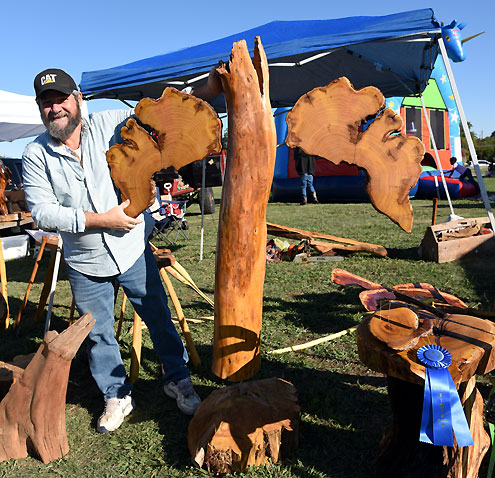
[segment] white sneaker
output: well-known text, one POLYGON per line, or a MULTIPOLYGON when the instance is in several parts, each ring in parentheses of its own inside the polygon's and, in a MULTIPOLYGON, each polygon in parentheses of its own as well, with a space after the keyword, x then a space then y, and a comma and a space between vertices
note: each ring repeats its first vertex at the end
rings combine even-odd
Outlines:
POLYGON ((120 399, 116 398, 112 398, 105 401, 105 408, 97 423, 97 433, 108 433, 113 431, 120 427, 125 417, 129 415, 135 408, 135 403, 130 394, 120 399))
POLYGON ((164 393, 171 398, 177 399, 176 400, 178 408, 185 414, 189 415, 193 415, 195 411, 202 401, 194 389, 190 377, 188 377, 179 381, 166 383, 164 386, 164 393))

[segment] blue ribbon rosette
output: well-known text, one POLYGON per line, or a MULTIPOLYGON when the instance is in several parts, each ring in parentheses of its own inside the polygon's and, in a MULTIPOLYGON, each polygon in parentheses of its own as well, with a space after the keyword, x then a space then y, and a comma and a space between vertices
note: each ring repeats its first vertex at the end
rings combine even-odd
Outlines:
POLYGON ((425 382, 422 418, 420 432, 420 441, 439 446, 454 446, 453 433, 454 431, 458 446, 462 447, 474 444, 460 400, 457 390, 448 369, 452 361, 452 356, 446 348, 434 344, 420 347, 417 352, 418 359, 425 367, 425 382))

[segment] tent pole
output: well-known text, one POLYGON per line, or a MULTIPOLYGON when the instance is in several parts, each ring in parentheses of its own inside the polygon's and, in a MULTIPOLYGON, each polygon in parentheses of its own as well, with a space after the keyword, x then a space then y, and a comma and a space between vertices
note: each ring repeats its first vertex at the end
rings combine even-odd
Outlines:
POLYGON ((495 221, 488 196, 479 165, 476 152, 469 129, 460 98, 446 50, 442 37, 438 40, 443 60, 452 89, 459 114, 471 157, 473 162, 481 193, 487 214, 493 231, 495 231, 495 221))
POLYGON ((455 214, 446 182, 445 177, 441 163, 439 158, 438 151, 436 143, 429 118, 426 109, 422 93, 420 93, 420 97, 422 106, 423 113, 427 124, 430 137, 433 147, 435 155, 435 162, 440 173, 446 196, 450 208, 451 214, 448 221, 459 219, 461 218, 455 214))
POLYGON ((202 163, 202 174, 201 197, 201 228, 200 251, 200 260, 204 259, 203 258, 203 254, 204 232, 204 217, 205 195, 205 180, 206 160, 205 156, 202 163))

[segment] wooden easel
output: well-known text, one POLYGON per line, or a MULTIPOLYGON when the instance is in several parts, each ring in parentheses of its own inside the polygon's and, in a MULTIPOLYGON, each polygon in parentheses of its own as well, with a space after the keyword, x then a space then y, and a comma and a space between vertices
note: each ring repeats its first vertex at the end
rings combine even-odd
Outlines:
MULTIPOLYGON (((17 212, 12 214, 0 215, 0 230, 27 225, 34 222, 33 221, 29 212, 17 212)), ((7 292, 7 279, 4 254, 2 245, 0 240, 0 271, 1 289, 1 293, 5 301, 7 312, 5 319, 5 329, 9 328, 9 310, 7 292)))
POLYGON ((0 270, 1 290, 1 294, 5 301, 6 308, 5 327, 6 330, 9 326, 9 308, 8 304, 7 285, 6 267, 3 252, 3 248, 0 240, 0 270))
MULTIPOLYGON (((179 300, 174 288, 167 273, 176 263, 175 258, 168 249, 159 249, 150 243, 161 276, 164 282, 177 314, 177 318, 181 328, 192 365, 197 367, 202 363, 196 349, 179 300)), ((145 326, 139 316, 135 311, 134 315, 133 332, 133 337, 131 349, 131 362, 129 376, 129 383, 135 383, 139 375, 140 360, 141 356, 142 332, 142 328, 145 326)), ((199 291, 200 295, 205 297, 212 303, 210 299, 203 293, 199 290, 187 273, 187 278, 175 271, 174 276, 178 276, 179 280, 184 281, 195 290, 199 291)), ((120 336, 127 299, 125 293, 122 302, 121 312, 116 334, 117 341, 120 336)))
POLYGON ((61 252, 61 240, 58 234, 48 235, 50 234, 44 234, 39 241, 35 239, 35 244, 40 246, 40 248, 32 271, 24 298, 15 320, 15 326, 19 325, 22 314, 27 304, 28 298, 36 277, 37 272, 45 250, 48 248, 51 253, 50 261, 38 305, 35 315, 35 321, 40 320, 48 298, 50 297, 50 300, 45 329, 49 328, 49 324, 53 302, 53 296, 57 279, 61 252))

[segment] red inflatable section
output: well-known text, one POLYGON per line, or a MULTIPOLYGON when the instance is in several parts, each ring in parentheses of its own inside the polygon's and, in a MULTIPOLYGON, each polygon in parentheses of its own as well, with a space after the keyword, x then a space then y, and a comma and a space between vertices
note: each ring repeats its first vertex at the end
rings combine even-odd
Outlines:
MULTIPOLYGON (((459 199, 477 196, 479 192, 479 190, 476 185, 470 182, 451 178, 445 178, 450 197, 453 199, 459 199)), ((437 196, 437 187, 435 183, 435 177, 431 176, 424 176, 419 179, 418 191, 416 197, 432 198, 437 196)), ((437 176, 438 187, 441 197, 445 198, 444 188, 441 177, 437 176)))

